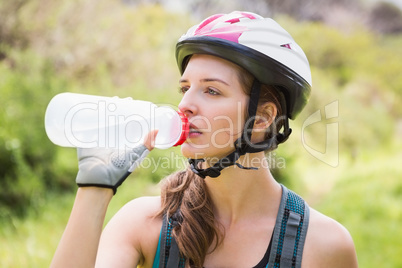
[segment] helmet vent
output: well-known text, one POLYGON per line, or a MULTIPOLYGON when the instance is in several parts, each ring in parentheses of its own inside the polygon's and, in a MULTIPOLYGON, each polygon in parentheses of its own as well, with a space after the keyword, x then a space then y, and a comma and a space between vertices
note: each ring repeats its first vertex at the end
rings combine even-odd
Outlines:
POLYGON ((291 43, 287 43, 289 44, 285 44, 279 45, 282 47, 287 48, 292 50, 291 43))

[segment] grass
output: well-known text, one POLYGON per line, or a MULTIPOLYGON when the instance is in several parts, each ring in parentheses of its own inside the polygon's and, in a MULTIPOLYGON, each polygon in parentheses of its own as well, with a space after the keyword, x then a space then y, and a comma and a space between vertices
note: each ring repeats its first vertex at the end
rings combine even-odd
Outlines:
MULTIPOLYGON (((68 192, 63 194, 50 194, 46 197, 41 205, 38 213, 31 213, 24 218, 12 218, 8 221, 0 222, 0 267, 5 268, 19 268, 23 267, 38 268, 48 267, 65 227, 74 201, 75 193, 68 192)), ((105 223, 112 217, 123 204, 136 197, 142 195, 153 195, 157 193, 158 189, 157 185, 145 181, 139 178, 130 177, 125 183, 124 186, 119 188, 118 192, 111 202, 106 217, 105 223)))
POLYGON ((0 267, 48 267, 52 256, 63 231, 70 212, 74 196, 71 192, 57 196, 49 196, 38 214, 31 213, 24 218, 13 218, 8 222, 2 222, 0 230, 0 267))

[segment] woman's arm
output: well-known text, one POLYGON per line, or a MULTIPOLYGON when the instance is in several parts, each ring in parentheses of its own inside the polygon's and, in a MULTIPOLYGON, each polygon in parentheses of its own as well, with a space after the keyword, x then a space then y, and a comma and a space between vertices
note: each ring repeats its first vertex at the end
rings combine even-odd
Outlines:
POLYGON ((123 155, 119 151, 108 149, 78 149, 79 166, 79 170, 76 181, 79 186, 73 208, 65 230, 58 247, 52 260, 51 267, 75 267, 94 267, 97 255, 99 242, 106 213, 110 200, 116 192, 117 187, 119 187, 127 177, 139 164, 139 163, 154 146, 154 142, 158 131, 154 130, 149 133, 145 138, 144 145, 130 150, 125 150, 123 155))
POLYGON ((72 211, 64 233, 58 246, 50 267, 55 267, 59 268, 64 267, 69 268, 73 267, 77 268, 82 267, 94 267, 96 258, 99 241, 108 205, 113 195, 112 189, 92 187, 84 187, 78 189, 76 197, 72 211))

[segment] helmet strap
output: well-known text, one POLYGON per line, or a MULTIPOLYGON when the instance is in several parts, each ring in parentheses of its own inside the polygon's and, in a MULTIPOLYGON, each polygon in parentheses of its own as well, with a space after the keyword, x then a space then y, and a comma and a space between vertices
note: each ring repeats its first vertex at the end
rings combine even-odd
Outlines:
MULTIPOLYGON (((235 141, 235 149, 232 153, 221 159, 211 167, 204 169, 200 167, 202 162, 205 162, 205 159, 189 159, 190 169, 196 174, 205 179, 206 176, 214 178, 219 176, 224 168, 235 165, 242 169, 252 170, 256 170, 259 168, 251 167, 245 167, 236 162, 241 156, 247 153, 254 153, 264 151, 269 149, 271 150, 277 148, 277 146, 287 140, 287 139, 291 133, 291 129, 289 127, 288 118, 279 118, 279 120, 284 120, 284 128, 283 133, 276 133, 271 138, 255 144, 251 143, 251 137, 257 111, 261 85, 259 81, 255 79, 252 86, 248 109, 248 120, 247 120, 243 130, 242 136, 235 141)), ((285 101, 282 105, 286 105, 285 101)))

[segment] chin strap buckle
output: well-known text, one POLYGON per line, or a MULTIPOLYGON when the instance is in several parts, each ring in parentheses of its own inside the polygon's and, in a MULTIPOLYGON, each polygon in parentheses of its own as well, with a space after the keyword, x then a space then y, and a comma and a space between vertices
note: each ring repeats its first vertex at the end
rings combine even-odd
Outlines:
POLYGON ((198 168, 199 164, 200 163, 205 161, 205 159, 189 159, 189 162, 191 170, 197 175, 204 179, 208 176, 213 178, 217 177, 221 174, 221 170, 225 167, 218 166, 215 166, 205 169, 198 168))

